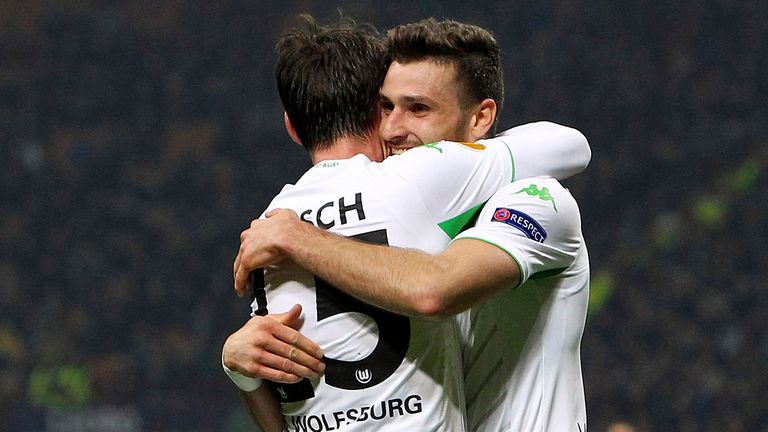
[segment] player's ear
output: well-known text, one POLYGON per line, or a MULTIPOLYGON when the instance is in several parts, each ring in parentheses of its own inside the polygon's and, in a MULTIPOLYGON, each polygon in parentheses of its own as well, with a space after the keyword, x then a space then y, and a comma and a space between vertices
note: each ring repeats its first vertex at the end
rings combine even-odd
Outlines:
POLYGON ((300 139, 297 134, 295 129, 292 124, 291 120, 286 112, 284 112, 284 123, 287 131, 292 140, 296 143, 301 145, 302 144, 300 139))
POLYGON ((470 131, 472 135, 476 140, 485 137, 488 132, 492 128, 496 118, 497 110, 496 102, 492 99, 488 98, 480 102, 476 108, 470 126, 470 131))

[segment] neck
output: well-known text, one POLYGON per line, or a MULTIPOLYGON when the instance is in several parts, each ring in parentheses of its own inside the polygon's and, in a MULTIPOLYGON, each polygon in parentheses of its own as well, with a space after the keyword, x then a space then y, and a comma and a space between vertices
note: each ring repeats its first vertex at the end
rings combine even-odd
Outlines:
POLYGON ((358 137, 346 136, 336 140, 329 148, 315 151, 311 154, 312 163, 315 164, 327 160, 339 160, 348 159, 358 154, 363 154, 373 161, 382 161, 384 157, 383 149, 384 147, 376 135, 376 139, 370 137, 362 139, 358 137))

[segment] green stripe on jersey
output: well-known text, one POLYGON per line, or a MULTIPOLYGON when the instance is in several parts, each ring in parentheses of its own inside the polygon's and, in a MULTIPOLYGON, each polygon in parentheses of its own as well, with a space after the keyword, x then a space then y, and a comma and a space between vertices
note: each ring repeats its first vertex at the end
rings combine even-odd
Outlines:
POLYGON ((452 239, 461 232, 465 230, 468 225, 472 222, 485 203, 482 203, 455 217, 440 223, 437 225, 452 239))
POLYGON ((507 146, 505 142, 504 145, 508 152, 511 160, 512 174, 512 176, 510 181, 513 182, 517 179, 515 177, 516 173, 515 164, 515 160, 512 152, 508 145, 507 146))

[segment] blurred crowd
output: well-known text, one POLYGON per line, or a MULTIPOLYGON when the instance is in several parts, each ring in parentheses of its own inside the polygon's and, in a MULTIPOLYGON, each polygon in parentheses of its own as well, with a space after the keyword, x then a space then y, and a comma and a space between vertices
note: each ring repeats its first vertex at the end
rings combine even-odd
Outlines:
MULTIPOLYGON (((220 347, 227 335, 247 319, 248 305, 233 294, 231 268, 240 233, 286 182, 293 182, 309 164, 309 158, 283 133, 282 112, 273 82, 274 40, 304 10, 329 20, 335 12, 303 1, 287 7, 283 2, 22 2, 0 1, 0 404, 0 430, 33 431, 67 430, 98 406, 111 410, 118 431, 247 431, 234 388, 220 370, 220 347)), ((586 172, 566 182, 580 204, 593 270, 592 301, 582 348, 590 430, 685 431, 768 432, 768 301, 763 293, 768 274, 768 106, 768 55, 768 3, 722 0, 709 2, 555 1, 470 7, 458 2, 384 6, 370 1, 342 3, 345 13, 383 28, 429 16, 449 17, 486 26, 494 32, 503 50, 507 88, 502 125, 546 119, 576 127, 590 139, 594 159, 586 172)))

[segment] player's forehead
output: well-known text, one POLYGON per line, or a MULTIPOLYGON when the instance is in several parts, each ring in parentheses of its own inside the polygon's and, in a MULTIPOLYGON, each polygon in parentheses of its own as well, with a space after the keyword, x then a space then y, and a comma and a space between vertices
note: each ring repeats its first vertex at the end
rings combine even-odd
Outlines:
POLYGON ((440 63, 430 60, 421 60, 404 63, 394 62, 390 65, 381 89, 382 98, 394 102, 432 101, 432 102, 455 101, 458 93, 458 86, 456 80, 455 65, 448 63, 440 63))

